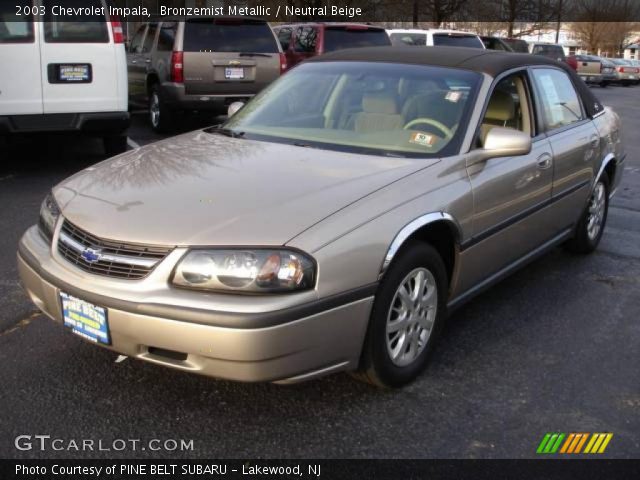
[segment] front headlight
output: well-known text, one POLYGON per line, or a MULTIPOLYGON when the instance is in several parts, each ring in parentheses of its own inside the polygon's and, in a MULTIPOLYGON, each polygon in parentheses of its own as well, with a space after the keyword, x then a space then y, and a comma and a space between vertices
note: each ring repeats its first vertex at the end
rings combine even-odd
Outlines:
POLYGON ((52 240, 56 223, 60 215, 60 210, 52 194, 50 192, 42 202, 40 210, 39 223, 38 223, 41 233, 50 240, 52 240))
POLYGON ((295 250, 283 249, 224 249, 222 250, 191 250, 179 263, 173 276, 173 284, 183 287, 243 293, 280 293, 298 291, 313 288, 315 280, 315 262, 309 257, 295 250))

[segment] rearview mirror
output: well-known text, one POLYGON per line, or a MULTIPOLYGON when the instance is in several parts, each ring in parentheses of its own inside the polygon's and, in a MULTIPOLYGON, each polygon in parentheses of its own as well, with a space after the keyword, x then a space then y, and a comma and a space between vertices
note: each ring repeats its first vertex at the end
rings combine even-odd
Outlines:
POLYGON ((238 101, 231 103, 228 108, 228 114, 227 112, 228 117, 232 117, 239 110, 245 105, 244 102, 238 101))
POLYGON ((525 155, 531 152, 532 144, 530 134, 512 128, 498 127, 494 127, 489 130, 485 137, 483 148, 476 150, 474 158, 475 162, 486 160, 492 158, 525 155))

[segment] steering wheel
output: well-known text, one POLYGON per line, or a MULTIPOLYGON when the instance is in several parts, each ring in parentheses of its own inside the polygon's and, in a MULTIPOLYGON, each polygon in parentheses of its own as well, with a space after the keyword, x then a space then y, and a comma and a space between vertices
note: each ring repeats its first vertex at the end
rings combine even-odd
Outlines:
POLYGON ((447 127, 447 126, 440 122, 431 118, 421 117, 410 121, 404 125, 403 129, 406 130, 410 129, 413 126, 419 124, 425 124, 430 125, 436 128, 445 134, 445 138, 451 138, 453 135, 453 131, 447 127))

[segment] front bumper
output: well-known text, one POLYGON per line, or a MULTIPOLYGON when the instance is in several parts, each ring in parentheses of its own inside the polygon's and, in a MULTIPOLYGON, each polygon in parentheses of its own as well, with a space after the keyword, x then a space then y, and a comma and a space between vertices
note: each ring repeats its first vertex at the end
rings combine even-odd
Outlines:
MULTIPOLYGON (((178 369, 220 378, 241 381, 271 381, 290 383, 305 380, 336 371, 356 369, 373 300, 371 288, 357 296, 344 297, 345 302, 324 302, 325 309, 315 313, 305 305, 276 311, 270 315, 263 312, 252 314, 220 311, 224 306, 210 312, 178 305, 172 306, 154 304, 150 293, 140 289, 139 303, 112 297, 99 281, 92 282, 93 276, 75 268, 57 257, 36 227, 32 227, 21 238, 18 255, 18 269, 23 286, 37 307, 56 322, 63 323, 59 292, 64 292, 107 308, 112 344, 104 347, 125 355, 178 369), (236 319, 238 328, 228 325, 236 319), (222 316, 226 325, 218 321, 222 316)), ((252 302, 255 297, 246 297, 246 302, 252 302)), ((130 284, 145 282, 124 280, 130 284)))

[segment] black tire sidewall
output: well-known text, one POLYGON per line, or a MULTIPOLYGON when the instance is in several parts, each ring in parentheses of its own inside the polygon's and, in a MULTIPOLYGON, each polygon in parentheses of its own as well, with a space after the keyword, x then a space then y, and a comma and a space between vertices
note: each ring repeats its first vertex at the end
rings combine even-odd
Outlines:
POLYGON ((149 98, 149 121, 154 131, 158 133, 166 133, 172 128, 172 113, 164 101, 163 96, 158 84, 154 84, 151 88, 149 98), (152 100, 154 95, 156 95, 158 99, 159 120, 157 125, 153 125, 153 122, 151 118, 151 108, 152 100))
POLYGON ((605 189, 605 209, 603 219, 597 236, 592 240, 588 234, 588 225, 589 209, 592 194, 590 194, 588 202, 577 226, 572 242, 571 249, 579 253, 590 253, 596 249, 604 233, 608 216, 610 188, 610 182, 607 173, 603 172, 597 182, 602 182, 605 189))
POLYGON ((436 339, 443 323, 443 319, 446 314, 446 305, 448 285, 446 270, 443 262, 436 250, 427 244, 417 242, 404 247, 387 271, 379 287, 373 306, 367 340, 367 346, 369 350, 369 360, 377 378, 387 387, 399 387, 411 381, 424 370, 436 339), (408 273, 419 267, 427 268, 434 276, 438 290, 438 306, 433 328, 425 349, 413 363, 407 366, 401 367, 394 364, 389 355, 386 343, 386 330, 387 316, 397 289, 408 273))

